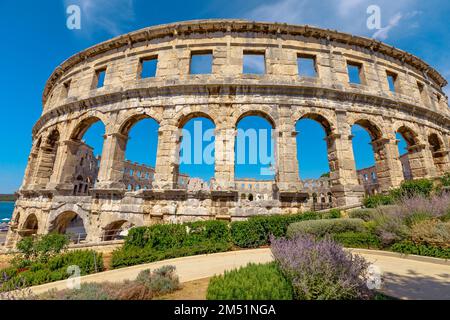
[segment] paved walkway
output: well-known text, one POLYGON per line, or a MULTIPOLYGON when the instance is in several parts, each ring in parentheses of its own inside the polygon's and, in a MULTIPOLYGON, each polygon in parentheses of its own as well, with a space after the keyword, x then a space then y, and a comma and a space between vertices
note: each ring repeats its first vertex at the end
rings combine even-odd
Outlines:
MULTIPOLYGON (((397 254, 377 251, 352 249, 356 253, 360 254, 376 265, 381 270, 384 284, 382 290, 386 294, 404 299, 450 299, 450 262, 444 260, 428 258, 402 257, 397 254)), ((181 282, 187 282, 204 278, 246 265, 250 262, 261 263, 272 261, 271 249, 254 249, 212 254, 172 259, 153 263, 129 267, 85 276, 81 278, 81 283, 93 282, 134 280, 140 271, 147 269, 154 269, 166 265, 175 265, 181 282)), ((33 287, 32 291, 36 294, 40 294, 52 289, 60 290, 67 288, 67 281, 56 282, 33 287)))

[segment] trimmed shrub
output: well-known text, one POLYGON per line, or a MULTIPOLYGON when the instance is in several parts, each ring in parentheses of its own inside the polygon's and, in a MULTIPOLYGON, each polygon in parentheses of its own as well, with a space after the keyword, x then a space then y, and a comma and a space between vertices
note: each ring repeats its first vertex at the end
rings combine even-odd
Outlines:
POLYGON ((184 246, 190 246, 210 241, 217 242, 230 242, 230 233, 227 223, 222 221, 199 221, 195 222, 182 224, 157 224, 147 227, 139 227, 131 229, 125 241, 125 247, 137 247, 142 248, 146 247, 157 250, 166 250, 176 248, 180 248, 184 246))
POLYGON ((252 248, 267 245, 271 242, 269 240, 271 235, 278 237, 282 237, 286 235, 287 229, 290 224, 301 221, 318 219, 322 218, 320 214, 313 212, 307 212, 298 214, 286 215, 254 216, 245 221, 231 222, 231 235, 234 246, 235 245, 242 248, 252 248))
POLYGON ((450 259, 450 248, 442 248, 434 246, 423 244, 415 244, 411 241, 405 240, 406 241, 399 242, 392 245, 390 249, 395 252, 406 254, 410 254, 440 258, 445 259, 450 259))
POLYGON ((367 209, 356 209, 349 212, 349 218, 356 218, 361 219, 367 222, 368 221, 372 220, 373 217, 376 211, 374 209, 370 208, 365 208, 367 209))
POLYGON ((118 268, 140 264, 147 263, 180 257, 221 252, 229 251, 231 248, 231 243, 204 243, 193 246, 178 248, 174 248, 162 251, 158 251, 150 248, 128 247, 123 247, 113 252, 112 257, 111 266, 114 268, 118 268))
POLYGON ((281 238, 272 240, 272 252, 284 275, 289 279, 292 284, 294 293, 294 298, 298 300, 336 300, 369 299, 373 298, 373 294, 367 287, 368 271, 369 263, 359 256, 343 250, 341 246, 337 244, 329 238, 318 240, 310 235, 301 235, 291 239, 281 238))
POLYGON ((31 264, 31 262, 36 261, 46 262, 49 258, 60 253, 67 248, 69 242, 69 238, 65 235, 53 233, 34 238, 32 237, 27 237, 21 240, 17 243, 16 247, 20 254, 13 260, 12 264, 22 267, 31 264))
POLYGON ((241 221, 236 221, 231 224, 231 235, 234 244, 242 248, 253 248, 258 247, 267 243, 267 236, 266 231, 263 225, 258 220, 254 219, 255 220, 241 221))
POLYGON ((404 220, 402 216, 395 211, 387 213, 391 209, 387 210, 378 210, 374 216, 369 229, 373 231, 380 239, 383 245, 389 245, 395 242, 400 241, 408 237, 409 233, 409 229, 406 225, 404 220))
POLYGON ((288 228, 287 233, 288 238, 292 238, 300 234, 311 234, 318 237, 322 237, 328 234, 342 233, 344 232, 351 231, 360 232, 364 231, 364 221, 361 219, 356 219, 349 218, 345 219, 340 219, 318 220, 304 221, 291 224, 288 228))
POLYGON ((381 247, 381 243, 380 239, 376 236, 370 233, 366 232, 343 232, 345 233, 332 234, 332 239, 338 243, 346 247, 356 248, 360 248, 377 249, 381 247))
POLYGON ((292 287, 288 281, 283 275, 276 264, 272 262, 267 264, 249 264, 245 267, 235 270, 229 271, 225 271, 224 275, 216 276, 211 279, 207 291, 207 300, 292 300, 293 296, 292 287))

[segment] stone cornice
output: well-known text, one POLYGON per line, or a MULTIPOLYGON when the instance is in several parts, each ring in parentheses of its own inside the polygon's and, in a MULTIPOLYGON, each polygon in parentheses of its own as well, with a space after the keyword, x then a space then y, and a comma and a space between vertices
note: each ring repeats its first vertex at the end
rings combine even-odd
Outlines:
POLYGON ((261 22, 242 20, 234 20, 219 19, 215 20, 196 20, 153 26, 122 35, 98 44, 82 51, 74 55, 65 61, 53 71, 46 84, 43 94, 43 105, 45 105, 48 93, 51 91, 57 81, 68 71, 76 65, 105 52, 124 47, 132 47, 134 43, 145 42, 149 42, 154 39, 169 37, 176 37, 185 36, 194 33, 200 33, 223 32, 228 33, 237 32, 257 32, 275 36, 280 35, 304 36, 324 39, 329 42, 333 41, 349 45, 353 45, 389 56, 399 61, 410 65, 418 69, 436 82, 440 87, 444 87, 447 83, 444 77, 429 65, 419 58, 411 54, 373 39, 349 34, 327 29, 322 29, 306 25, 290 25, 283 23, 261 22))
POLYGON ((329 87, 325 87, 321 85, 295 85, 271 83, 241 84, 234 84, 214 83, 202 84, 197 83, 195 84, 176 84, 159 87, 134 88, 117 92, 108 92, 101 95, 80 100, 59 106, 42 115, 33 128, 33 135, 34 137, 45 124, 53 118, 79 111, 85 111, 92 110, 94 107, 110 103, 115 103, 134 98, 138 99, 168 97, 173 97, 174 94, 187 96, 192 95, 202 95, 214 98, 221 97, 257 95, 294 97, 319 98, 326 100, 353 103, 360 103, 387 109, 401 110, 412 114, 417 117, 425 118, 444 128, 450 128, 450 118, 447 118, 437 111, 433 111, 417 104, 387 96, 380 96, 353 89, 349 89, 344 91, 329 87), (215 92, 212 96, 211 92, 215 92))

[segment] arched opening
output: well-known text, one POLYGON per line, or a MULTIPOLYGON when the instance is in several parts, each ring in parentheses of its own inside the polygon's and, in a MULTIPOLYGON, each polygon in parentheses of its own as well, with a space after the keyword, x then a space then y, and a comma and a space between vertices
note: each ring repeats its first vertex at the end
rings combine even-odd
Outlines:
POLYGON ((73 191, 74 195, 79 195, 84 196, 90 194, 90 189, 94 188, 96 181, 97 181, 104 141, 105 129, 104 125, 97 117, 92 117, 81 122, 74 131, 71 137, 72 141, 76 142, 78 147, 75 156, 75 165, 73 175, 73 191))
POLYGON ((401 126, 396 133, 397 144, 401 162, 404 180, 410 180, 417 177, 417 178, 424 175, 423 170, 422 153, 420 147, 417 142, 416 134, 409 128, 405 126, 401 126))
POLYGON ((32 235, 36 235, 38 230, 38 220, 35 214, 30 214, 26 219, 22 226, 23 227, 19 230, 19 234, 23 237, 32 236, 32 235))
POLYGON ((67 211, 58 215, 55 220, 51 223, 50 232, 55 232, 60 234, 64 234, 68 235, 71 242, 78 243, 85 240, 87 236, 86 230, 85 228, 83 219, 76 213, 72 211, 67 211))
POLYGON ((428 141, 433 160, 435 166, 437 171, 437 175, 440 176, 444 175, 448 169, 448 153, 444 150, 444 146, 442 141, 439 136, 435 133, 429 134, 428 141))
MULTIPOLYGON (((237 133, 235 140, 235 181, 236 185, 257 181, 274 182, 277 173, 275 157, 275 143, 276 143, 274 130, 275 128, 273 120, 267 115, 263 113, 257 113, 251 112, 243 115, 239 118, 236 124, 237 133)), ((271 197, 276 198, 277 194, 272 194, 271 197)), ((251 190, 251 183, 247 189, 251 190)), ((250 196, 253 200, 253 195, 250 196)))
POLYGON ((253 201, 254 199, 254 198, 253 194, 249 194, 248 199, 249 201, 253 201))
POLYGON ((355 122, 351 129, 352 137, 352 144, 356 170, 359 184, 364 187, 365 194, 368 195, 373 194, 374 190, 380 190, 379 176, 383 176, 382 172, 383 168, 383 162, 385 158, 383 151, 384 145, 379 139, 382 139, 382 134, 378 127, 370 121, 364 119, 355 122))
POLYGON ((178 146, 179 162, 176 168, 177 175, 175 180, 178 188, 182 188, 204 189, 209 188, 210 184, 215 172, 215 124, 209 116, 200 113, 198 114, 192 114, 186 117, 179 123, 180 139, 178 146))
POLYGON ((323 119, 318 120, 318 117, 312 117, 304 116, 296 123, 297 141, 297 157, 299 165, 299 176, 301 180, 312 179, 318 179, 322 177, 329 177, 330 168, 328 158, 326 138, 329 128, 328 124, 323 125, 323 119))
POLYGON ((333 201, 325 202, 319 201, 317 193, 319 191, 331 192, 330 187, 330 181, 331 173, 334 169, 333 163, 330 155, 334 147, 329 138, 332 132, 332 128, 330 122, 322 116, 318 114, 311 113, 303 116, 298 120, 295 127, 296 129, 297 158, 299 167, 299 177, 303 184, 305 190, 309 189, 309 192, 313 191, 312 196, 312 210, 318 210, 325 209, 333 205, 333 201))
POLYGON ((37 146, 38 150, 37 157, 34 161, 36 163, 36 167, 32 170, 33 180, 33 185, 39 188, 46 188, 46 187, 50 180, 51 175, 53 172, 55 162, 58 148, 59 146, 60 134, 58 130, 53 129, 42 144, 39 140, 37 146))
POLYGON ((138 117, 134 117, 126 122, 121 131, 123 135, 128 137, 126 144, 124 163, 123 168, 123 182, 125 186, 132 185, 136 185, 141 186, 145 189, 151 189, 154 181, 156 160, 158 147, 158 139, 159 123, 152 118, 143 115, 138 117))
POLYGON ((103 237, 102 238, 103 241, 109 241, 123 239, 128 234, 128 230, 132 228, 135 225, 125 220, 119 220, 111 223, 107 225, 104 229, 103 237))

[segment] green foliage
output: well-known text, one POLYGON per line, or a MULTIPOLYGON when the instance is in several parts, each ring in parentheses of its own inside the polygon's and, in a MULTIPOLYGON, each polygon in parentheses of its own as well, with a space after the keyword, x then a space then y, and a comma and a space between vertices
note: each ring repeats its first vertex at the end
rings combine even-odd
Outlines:
POLYGON ((109 293, 105 290, 104 286, 100 283, 83 283, 80 285, 80 289, 66 290, 64 295, 61 297, 61 300, 111 300, 113 299, 109 293))
POLYGON ((27 237, 23 239, 18 242, 16 247, 19 252, 19 256, 15 259, 14 258, 13 264, 18 262, 18 265, 23 264, 23 260, 35 261, 39 261, 43 262, 47 261, 50 257, 54 256, 60 253, 67 248, 69 243, 69 239, 66 235, 56 234, 48 234, 43 236, 35 238, 27 237))
POLYGON ((231 244, 222 242, 217 243, 205 242, 197 245, 185 247, 168 249, 163 251, 159 251, 147 247, 143 248, 135 247, 123 247, 113 252, 111 264, 113 268, 118 268, 140 264, 147 263, 180 257, 202 254, 206 254, 229 251, 231 248, 231 244))
POLYGON ((195 222, 182 224, 158 224, 147 227, 139 227, 131 229, 125 241, 125 247, 137 247, 142 248, 146 247, 156 250, 164 250, 200 244, 206 241, 219 242, 229 242, 230 238, 230 232, 227 223, 222 221, 199 221, 195 222))
POLYGON ((355 219, 349 218, 347 219, 340 219, 318 220, 304 221, 291 224, 288 228, 287 232, 287 236, 291 238, 296 236, 300 234, 311 234, 318 237, 322 237, 328 234, 332 234, 341 233, 349 231, 361 232, 364 231, 364 221, 361 219, 355 219))
POLYGON ((377 249, 381 247, 381 243, 380 239, 376 236, 370 233, 366 232, 345 232, 332 235, 332 239, 337 242, 346 247, 356 248, 360 248, 377 249))
POLYGON ((322 216, 323 219, 334 219, 341 218, 341 211, 337 209, 332 209, 329 211, 324 213, 322 216))
POLYGON ((431 180, 427 179, 419 179, 417 180, 411 180, 403 181, 400 187, 400 191, 402 195, 403 196, 409 198, 413 197, 414 196, 423 196, 427 197, 430 196, 433 189, 433 183, 431 180))
POLYGON ((395 252, 406 254, 410 254, 440 258, 445 259, 450 259, 450 248, 443 248, 435 246, 424 244, 416 244, 409 240, 405 240, 400 242, 393 244, 390 249, 395 252))
POLYGON ((368 209, 356 209, 349 212, 349 217, 352 218, 358 218, 363 220, 367 222, 368 221, 370 221, 373 217, 375 213, 375 210, 370 208, 371 209, 367 208, 368 209))
POLYGON ((277 238, 285 236, 289 225, 295 222, 307 220, 320 219, 321 217, 318 213, 312 212, 307 212, 291 215, 280 215, 258 216, 252 217, 245 221, 231 222, 231 235, 234 246, 235 245, 242 248, 252 248, 264 245, 268 245, 270 236, 272 235, 277 238))
POLYGON ((207 291, 207 300, 293 300, 292 286, 283 275, 275 263, 269 263, 267 264, 250 264, 237 270, 226 271, 224 275, 213 277, 210 281, 207 291))
POLYGON ((16 266, 0 271, 0 274, 5 274, 7 278, 0 287, 0 291, 7 291, 16 289, 19 287, 25 287, 43 284, 49 282, 61 280, 68 278, 71 274, 67 272, 67 266, 75 265, 80 268, 81 275, 89 274, 103 270, 103 263, 102 254, 96 252, 91 250, 77 250, 61 254, 50 256, 47 261, 43 262, 45 260, 30 262, 26 269, 20 268, 16 266))
POLYGON ((444 187, 450 187, 450 172, 448 172, 444 174, 445 175, 440 178, 441 185, 444 187))
POLYGON ((394 203, 395 199, 392 195, 388 194, 387 195, 383 194, 375 194, 377 195, 366 196, 363 200, 363 205, 367 208, 375 208, 382 205, 390 205, 394 203))

